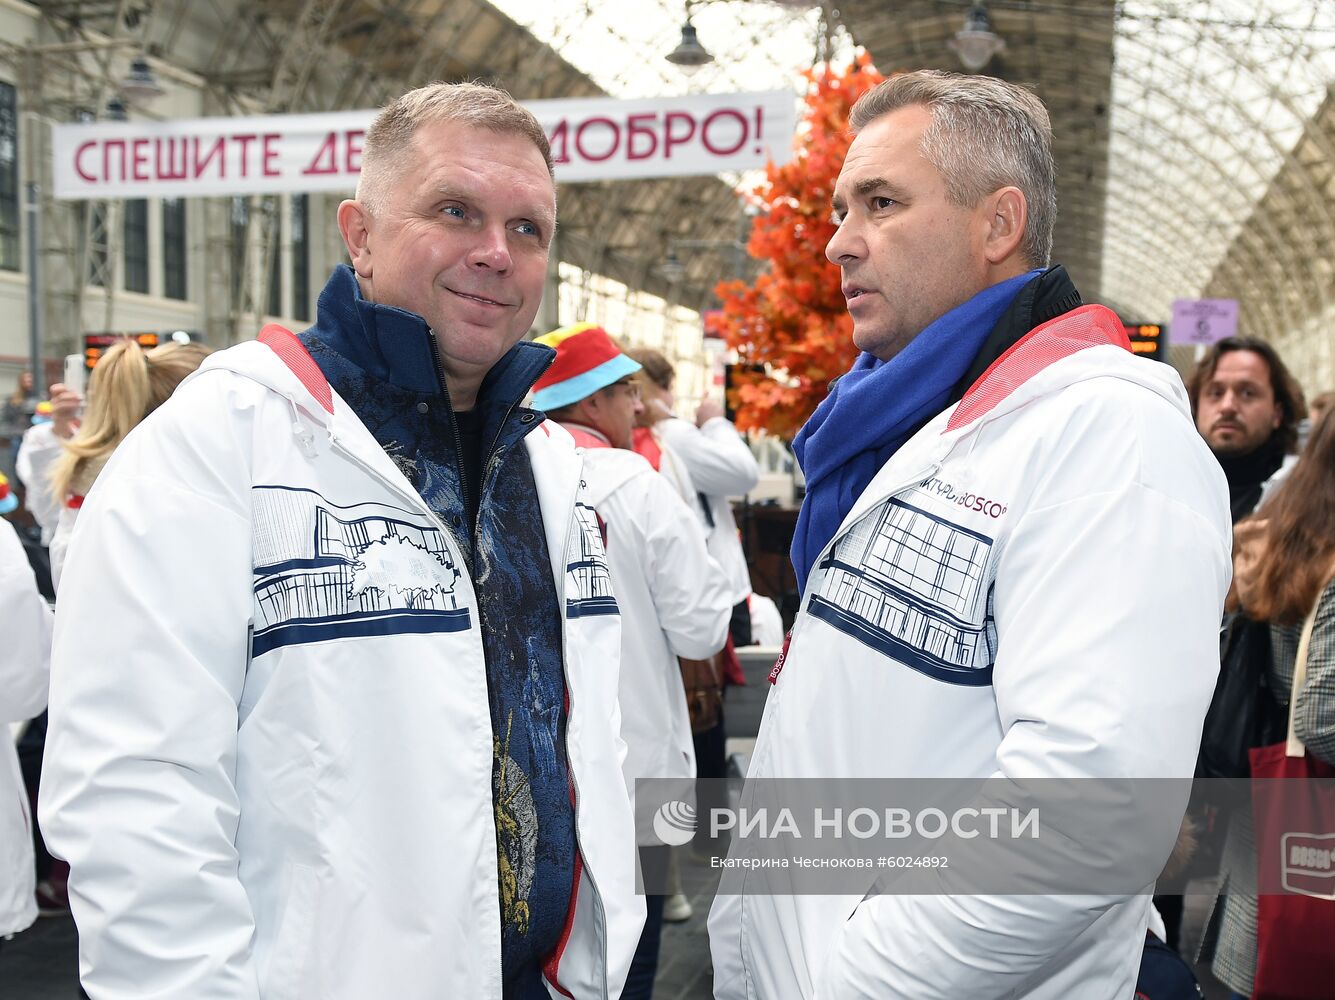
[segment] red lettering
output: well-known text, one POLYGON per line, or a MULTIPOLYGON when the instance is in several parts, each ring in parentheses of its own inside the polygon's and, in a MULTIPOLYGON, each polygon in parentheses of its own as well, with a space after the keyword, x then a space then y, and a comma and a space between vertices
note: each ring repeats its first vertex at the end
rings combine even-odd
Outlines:
POLYGON ((359 173, 361 168, 362 140, 365 134, 363 130, 350 130, 346 133, 345 142, 345 159, 344 168, 346 173, 353 174, 359 173))
POLYGON ((156 138, 156 175, 159 180, 183 180, 187 178, 187 141, 183 138, 156 138), (163 152, 166 147, 166 161, 164 165, 163 152), (178 149, 180 154, 178 160, 177 155, 178 149))
POLYGON ((91 183, 97 183, 98 179, 95 175, 91 175, 86 172, 82 165, 82 157, 87 150, 96 146, 96 141, 91 140, 83 142, 77 149, 74 156, 74 164, 76 173, 85 181, 91 183))
POLYGON ((568 122, 563 118, 556 126, 549 138, 552 153, 553 165, 565 164, 569 162, 568 151, 568 122))
POLYGON ((125 172, 125 140, 107 140, 103 147, 103 179, 107 181, 114 180, 110 164, 111 152, 113 148, 118 150, 120 155, 120 171, 119 180, 124 181, 126 177, 125 172))
POLYGON ((258 135, 250 134, 232 136, 233 141, 240 145, 240 177, 248 177, 248 151, 250 143, 258 138, 258 135))
POLYGON ((670 159, 674 146, 684 144, 692 140, 696 131, 696 123, 693 115, 687 112, 668 112, 665 117, 665 133, 664 152, 665 158, 670 159), (682 133, 674 129, 674 124, 684 122, 687 126, 687 131, 682 133))
POLYGON ((310 163, 302 172, 303 175, 322 174, 334 174, 338 172, 335 160, 335 154, 337 133, 330 131, 310 163), (325 165, 319 165, 322 158, 326 161, 325 165))
POLYGON ((132 179, 136 181, 146 181, 150 179, 148 172, 149 159, 148 148, 150 140, 146 138, 135 138, 131 144, 132 179))
POLYGON ((576 130, 575 141, 576 152, 582 159, 592 162, 601 162, 610 158, 616 153, 620 143, 620 129, 617 123, 610 118, 602 117, 595 117, 583 121, 576 130), (591 126, 604 126, 610 130, 612 135, 611 144, 605 152, 596 155, 585 149, 584 142, 586 130, 591 126))
POLYGON ((262 172, 265 177, 279 176, 281 171, 277 169, 273 162, 278 158, 279 152, 274 144, 281 139, 281 135, 272 133, 262 136, 262 172))
POLYGON ((201 162, 200 155, 200 139, 193 138, 193 175, 196 180, 203 175, 215 157, 219 160, 218 178, 226 178, 226 160, 224 152, 226 141, 225 137, 218 137, 206 156, 201 162))
POLYGON ((704 121, 701 130, 701 139, 706 150, 715 156, 725 156, 735 154, 746 142, 748 137, 749 123, 745 116, 739 111, 732 109, 719 109, 710 114, 704 121), (715 148, 710 139, 710 126, 721 118, 733 118, 740 126, 740 132, 738 140, 729 148, 715 148))
POLYGON ((653 126, 656 122, 657 117, 656 113, 642 113, 629 116, 627 120, 627 160, 640 160, 649 158, 656 152, 658 144, 658 138, 656 130, 653 126), (647 148, 641 147, 642 151, 637 151, 636 143, 637 137, 647 140, 647 148))

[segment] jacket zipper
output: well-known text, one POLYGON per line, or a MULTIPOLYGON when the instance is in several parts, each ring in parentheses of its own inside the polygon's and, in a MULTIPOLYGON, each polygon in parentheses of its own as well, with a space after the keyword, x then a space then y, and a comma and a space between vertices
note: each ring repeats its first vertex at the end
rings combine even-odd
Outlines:
MULTIPOLYGON (((520 401, 516 399, 508 407, 486 456, 483 472, 483 478, 479 488, 484 491, 490 474, 495 462, 495 451, 501 435, 510 417, 520 401)), ((543 376, 555 361, 555 355, 552 355, 533 381, 543 376)))
MULTIPOLYGON (((591 868, 579 842, 579 812, 582 799, 575 770, 571 764, 570 735, 569 717, 574 713, 574 698, 568 694, 572 691, 569 674, 567 650, 567 618, 563 607, 561 617, 562 627, 562 663, 569 700, 567 729, 565 737, 568 771, 575 796, 575 826, 576 844, 583 862, 582 869, 590 882, 596 908, 602 948, 602 997, 606 1000, 609 995, 607 983, 607 960, 608 942, 606 918, 602 898, 591 868)), ((560 566, 568 567, 571 530, 567 530, 560 566)), ((578 490, 584 487, 581 462, 581 480, 574 500, 579 498, 578 490)), ((575 520, 574 507, 572 502, 572 526, 575 520)), ((564 570, 561 584, 564 590, 564 570)), ((557 975, 561 971, 558 962, 557 975)))
POLYGON ((462 451, 462 443, 436 339, 434 331, 429 329, 428 334, 429 346, 434 368, 446 403, 455 450, 465 524, 466 534, 470 543, 467 548, 469 566, 471 567, 474 554, 474 546, 475 524, 469 523, 468 494, 462 451))

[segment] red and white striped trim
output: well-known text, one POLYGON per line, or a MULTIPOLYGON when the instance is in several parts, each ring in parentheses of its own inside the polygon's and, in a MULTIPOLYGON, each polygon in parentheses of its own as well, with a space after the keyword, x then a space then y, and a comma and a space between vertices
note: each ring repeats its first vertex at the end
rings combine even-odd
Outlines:
POLYGON ((277 324, 268 324, 259 332, 258 341, 271 348, 313 396, 331 416, 334 412, 332 388, 319 367, 306 349, 292 332, 277 324))
POLYGON ((1064 314, 1035 328, 1008 349, 968 390, 948 421, 945 432, 954 431, 989 413, 1026 382, 1054 363, 1087 348, 1108 345, 1130 350, 1130 344, 1119 318, 1103 305, 1087 305, 1064 314))

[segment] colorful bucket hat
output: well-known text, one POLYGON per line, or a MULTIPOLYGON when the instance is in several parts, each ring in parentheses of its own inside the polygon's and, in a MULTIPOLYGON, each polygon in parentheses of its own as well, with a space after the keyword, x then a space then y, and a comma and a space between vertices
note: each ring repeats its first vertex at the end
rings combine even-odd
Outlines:
POLYGON ((641 369, 641 365, 622 353, 605 330, 596 324, 581 323, 559 329, 536 339, 537 343, 556 348, 556 361, 534 385, 533 406, 543 410, 554 410, 573 404, 641 369))
POLYGON ((4 515, 12 512, 18 507, 18 499, 11 489, 9 481, 3 473, 0 473, 0 515, 4 515))

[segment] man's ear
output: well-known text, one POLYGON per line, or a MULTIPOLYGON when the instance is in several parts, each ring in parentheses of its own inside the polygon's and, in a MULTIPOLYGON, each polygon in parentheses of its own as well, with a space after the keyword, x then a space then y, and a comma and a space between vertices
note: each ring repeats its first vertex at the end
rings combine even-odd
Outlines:
POLYGON ((1024 194, 1016 187, 1005 187, 988 196, 988 231, 984 252, 989 264, 1003 264, 1017 252, 1023 240, 1027 221, 1027 205, 1024 194))
POLYGON ((1282 403, 1276 402, 1274 406, 1274 411, 1272 423, 1272 429, 1278 429, 1283 422, 1283 417, 1284 413, 1282 403))
POLYGON ((575 405, 586 423, 597 426, 599 420, 605 409, 606 400, 604 390, 599 389, 575 405))
POLYGON ((361 202, 354 200, 345 200, 338 205, 337 220, 340 232, 350 257, 351 263, 358 276, 367 279, 372 277, 372 263, 369 243, 371 218, 361 202))

